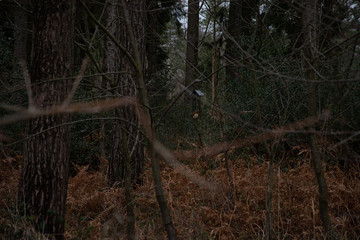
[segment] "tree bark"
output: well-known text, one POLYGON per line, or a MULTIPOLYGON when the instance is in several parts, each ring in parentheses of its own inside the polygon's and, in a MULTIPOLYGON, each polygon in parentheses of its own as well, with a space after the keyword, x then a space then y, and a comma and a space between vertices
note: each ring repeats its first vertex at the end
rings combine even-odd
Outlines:
POLYGON ((212 4, 213 4, 213 31, 212 36, 213 40, 212 53, 212 92, 211 102, 213 105, 217 104, 217 97, 218 77, 218 59, 217 48, 216 29, 216 20, 217 22, 216 15, 217 2, 218 1, 214 0, 212 4))
MULTIPOLYGON (((126 136, 128 144, 128 150, 131 160, 131 166, 132 172, 131 177, 132 181, 140 183, 144 160, 143 134, 142 134, 135 110, 131 107, 128 107, 115 110, 115 116, 119 119, 114 121, 114 125, 112 139, 112 149, 109 161, 108 178, 109 185, 119 182, 123 185, 125 178, 126 161, 127 157, 122 150, 122 131, 126 131, 126 136), (124 124, 119 122, 124 120, 124 124)), ((136 70, 132 64, 111 39, 106 39, 105 62, 105 68, 107 72, 125 71, 130 74, 116 75, 112 75, 110 85, 114 87, 113 96, 134 96, 138 95, 135 81, 130 73, 134 73, 136 70)), ((121 1, 116 0, 112 0, 109 4, 107 11, 108 30, 131 54, 133 50, 128 36, 126 33, 126 28, 125 19, 121 19, 121 1)), ((145 22, 144 0, 127 1, 128 8, 131 9, 131 18, 132 25, 140 51, 141 59, 141 67, 143 70, 145 55, 145 35, 144 20, 145 22)))
MULTIPOLYGON (((147 81, 151 81, 155 80, 156 74, 158 70, 158 60, 159 62, 157 50, 161 44, 160 41, 159 29, 160 27, 158 21, 157 11, 159 7, 157 0, 147 0, 147 14, 146 37, 146 56, 148 65, 147 72, 147 81)), ((157 90, 156 89, 152 90, 153 89, 148 89, 149 93, 157 90)))
MULTIPOLYGON (((70 144, 70 125, 71 117, 68 113, 61 115, 48 115, 31 120, 28 124, 27 131, 28 138, 25 143, 24 158, 18 192, 18 206, 22 214, 35 217, 34 221, 39 231, 52 235, 57 239, 64 239, 65 207, 67 193, 70 144)), ((31 69, 32 97, 35 107, 41 110, 63 102, 71 88, 72 84, 71 80, 65 78, 73 76, 73 51, 74 29, 74 1, 46 1, 35 1, 33 6, 34 14, 33 45, 32 67, 31 69), (56 78, 62 78, 62 80, 51 81, 56 78)))
MULTIPOLYGON (((185 86, 187 86, 193 82, 197 77, 198 52, 199 25, 199 0, 188 0, 188 16, 187 39, 186 58, 185 81, 185 86)), ((185 103, 191 110, 193 103, 194 99, 186 93, 185 98, 185 103)), ((195 86, 194 85, 189 88, 191 92, 194 90, 195 86)))
POLYGON ((235 80, 239 78, 237 71, 236 62, 241 59, 241 55, 239 50, 235 45, 234 41, 240 43, 241 36, 242 34, 241 30, 243 23, 241 14, 242 12, 242 6, 241 1, 237 0, 230 0, 229 11, 229 16, 227 28, 227 32, 229 36, 226 40, 226 49, 225 53, 226 63, 226 75, 228 79, 235 80))
POLYGON ((145 117, 148 121, 149 126, 152 130, 151 135, 147 136, 150 142, 149 151, 151 155, 151 160, 152 174, 154 179, 154 183, 156 198, 158 202, 162 217, 162 220, 169 240, 176 240, 177 236, 176 231, 173 225, 171 215, 162 186, 161 175, 159 163, 155 150, 154 146, 156 139, 155 129, 153 127, 151 116, 149 108, 149 102, 145 85, 144 77, 140 54, 141 50, 135 42, 135 35, 132 28, 130 20, 129 12, 124 0, 122 0, 123 6, 124 17, 126 22, 126 27, 130 42, 133 48, 134 54, 134 66, 136 69, 136 81, 138 86, 139 92, 139 100, 144 106, 145 117))

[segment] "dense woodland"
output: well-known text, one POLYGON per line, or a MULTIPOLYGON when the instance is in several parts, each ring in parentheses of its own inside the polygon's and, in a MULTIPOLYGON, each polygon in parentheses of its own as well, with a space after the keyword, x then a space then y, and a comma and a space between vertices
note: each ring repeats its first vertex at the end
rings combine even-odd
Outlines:
POLYGON ((56 0, 0 0, 0 239, 359 239, 360 233, 360 4, 357 0, 108 0, 56 0))

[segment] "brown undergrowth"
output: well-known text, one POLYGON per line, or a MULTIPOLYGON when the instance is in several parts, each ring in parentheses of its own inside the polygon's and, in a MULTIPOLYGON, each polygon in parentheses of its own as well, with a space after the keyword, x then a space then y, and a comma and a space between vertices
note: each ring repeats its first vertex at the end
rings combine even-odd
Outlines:
MULTIPOLYGON (((162 168, 163 186, 166 192, 174 223, 180 238, 185 239, 261 239, 264 235, 266 212, 265 196, 268 162, 258 163, 255 157, 246 160, 239 158, 231 160, 231 174, 233 183, 230 184, 224 161, 225 155, 220 154, 210 159, 194 159, 185 163, 208 179, 215 182, 220 186, 220 190, 215 192, 199 187, 182 175, 163 163, 162 168)), ((124 193, 122 188, 108 188, 104 174, 100 171, 96 172, 87 171, 87 167, 80 167, 76 176, 69 180, 65 239, 126 239, 126 218, 124 193)), ((307 163, 301 164, 299 159, 298 166, 285 172, 281 170, 279 165, 274 164, 273 223, 273 239, 324 239, 318 208, 317 189, 312 169, 307 163)), ((336 167, 326 169, 326 178, 329 189, 329 205, 331 218, 336 229, 340 236, 345 239, 356 239, 360 234, 360 184, 359 171, 352 170, 349 177, 345 177, 343 171, 336 167)), ((134 192, 137 239, 166 239, 166 234, 162 226, 161 217, 154 193, 150 166, 146 167, 142 186, 138 186, 134 192)), ((1 169, 1 209, 9 209, 9 205, 14 204, 19 169, 9 160, 2 160, 1 165, 8 166, 1 169)), ((9 218, 8 212, 1 211, 1 226, 13 224, 14 218, 9 218)))

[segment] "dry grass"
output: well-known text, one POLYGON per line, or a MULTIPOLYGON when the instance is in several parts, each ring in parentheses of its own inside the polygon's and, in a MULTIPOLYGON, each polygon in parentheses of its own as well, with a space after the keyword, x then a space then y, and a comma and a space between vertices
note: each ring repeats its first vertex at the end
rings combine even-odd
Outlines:
MULTIPOLYGON (((162 166, 163 185, 167 195, 175 226, 180 237, 184 239, 256 239, 263 238, 266 212, 265 201, 266 176, 268 168, 268 163, 258 164, 245 163, 241 158, 233 161, 231 166, 234 184, 232 198, 230 194, 231 187, 224 163, 224 155, 221 154, 212 159, 194 160, 191 167, 203 173, 207 179, 214 181, 221 187, 221 191, 215 193, 197 186, 181 174, 166 166, 162 166), (208 166, 208 161, 215 161, 218 167, 212 170, 208 166)), ((317 189, 312 169, 308 164, 303 164, 287 172, 281 172, 278 166, 274 165, 275 177, 273 204, 273 233, 275 239, 292 239, 323 238, 323 232, 317 207, 317 189)), ((77 176, 70 180, 68 204, 68 227, 67 235, 70 240, 82 225, 81 216, 87 215, 86 227, 92 226, 90 235, 92 239, 125 239, 125 216, 124 195, 122 189, 107 188, 105 178, 99 173, 87 173, 83 167, 77 176)), ((349 239, 353 239, 360 235, 360 183, 359 177, 354 171, 348 179, 339 168, 332 168, 325 173, 328 184, 330 201, 329 207, 333 223, 340 235, 349 239)), ((136 189, 135 194, 136 207, 135 212, 137 217, 136 226, 139 239, 165 239, 166 236, 162 226, 160 213, 155 198, 150 168, 144 173, 144 184, 136 189)))
MULTIPOLYGON (((241 158, 231 161, 232 186, 229 181, 224 162, 225 154, 220 154, 210 159, 195 159, 187 164, 208 179, 217 183, 221 188, 216 192, 212 192, 207 189, 201 188, 168 166, 162 165, 163 186, 167 195, 175 226, 179 236, 184 239, 259 239, 263 238, 266 212, 265 201, 266 178, 268 163, 257 164, 255 157, 246 162, 241 158), (211 169, 210 162, 218 167, 211 169)), ((69 184, 67 207, 66 239, 126 239, 126 219, 124 194, 122 188, 108 188, 105 178, 101 172, 88 172, 86 167, 81 167, 75 177, 70 179, 69 184)), ((317 189, 312 169, 308 164, 301 164, 299 159, 298 167, 283 173, 275 163, 274 168, 273 219, 273 239, 304 239, 313 238, 320 239, 324 238, 317 206, 317 189)), ((359 171, 352 170, 350 177, 345 177, 341 170, 335 167, 326 171, 326 177, 329 189, 329 206, 332 221, 339 235, 346 239, 356 239, 360 234, 360 184, 359 171)), ((146 167, 143 185, 137 187, 134 193, 137 239, 166 239, 166 234, 163 229, 159 210, 155 197, 150 167, 146 167)), ((5 208, 14 203, 17 182, 19 169, 7 160, 1 160, 1 208, 5 208)), ((1 212, 1 226, 14 224, 8 214, 1 212)))

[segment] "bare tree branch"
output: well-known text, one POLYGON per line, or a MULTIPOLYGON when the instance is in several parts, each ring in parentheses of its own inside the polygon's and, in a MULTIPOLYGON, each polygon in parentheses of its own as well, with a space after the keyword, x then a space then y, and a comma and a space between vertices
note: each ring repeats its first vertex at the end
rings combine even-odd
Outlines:
POLYGON ((28 98, 29 109, 35 108, 35 105, 33 99, 33 94, 31 86, 31 81, 28 70, 26 66, 26 63, 24 59, 20 60, 20 64, 22 68, 24 78, 25 82, 26 90, 27 90, 28 98))
POLYGON ((63 107, 67 107, 70 103, 71 102, 80 83, 83 78, 84 74, 85 71, 87 66, 88 60, 87 58, 84 58, 82 62, 82 65, 79 73, 75 80, 72 88, 69 94, 62 104, 63 107))

